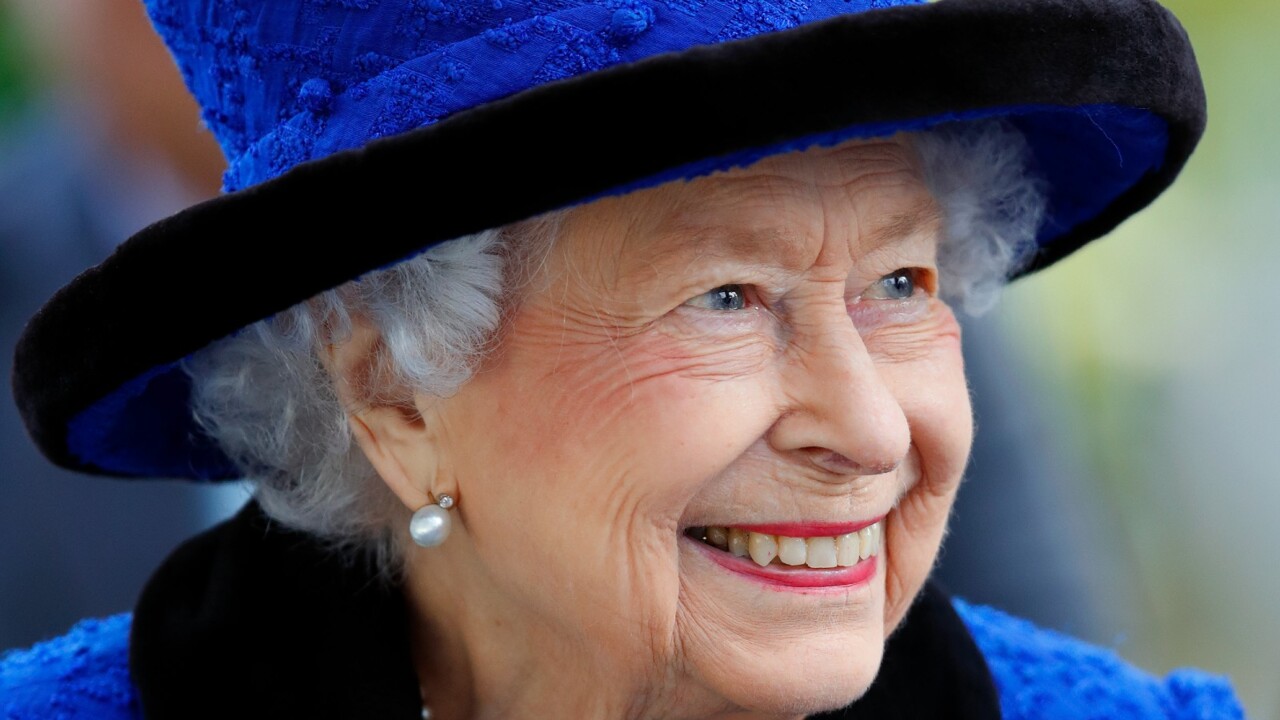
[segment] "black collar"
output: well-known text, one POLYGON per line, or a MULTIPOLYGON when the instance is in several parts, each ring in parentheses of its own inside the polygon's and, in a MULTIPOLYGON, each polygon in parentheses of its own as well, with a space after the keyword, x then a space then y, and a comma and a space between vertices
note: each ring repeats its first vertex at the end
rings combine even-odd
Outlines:
MULTIPOLYGON (((130 647, 130 669, 148 719, 219 717, 354 718, 382 720, 417 720, 420 716, 418 685, 411 663, 407 617, 401 593, 378 585, 368 569, 345 565, 307 537, 273 524, 253 501, 235 517, 181 545, 148 581, 135 610, 130 647)), ((998 697, 985 660, 944 592, 931 582, 923 590, 899 631, 890 638, 878 678, 865 696, 847 708, 815 716, 824 720, 950 718, 961 720, 1000 720, 998 697)))

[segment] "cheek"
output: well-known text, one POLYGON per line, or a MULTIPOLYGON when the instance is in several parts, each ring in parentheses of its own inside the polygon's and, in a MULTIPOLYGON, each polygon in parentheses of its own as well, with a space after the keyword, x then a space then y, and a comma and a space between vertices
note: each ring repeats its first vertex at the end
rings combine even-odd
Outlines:
POLYGON ((468 519, 477 551, 500 585, 565 631, 599 639, 607 636, 639 658, 664 652, 661 646, 673 637, 680 591, 677 550, 679 520, 692 497, 766 427, 750 421, 751 382, 727 382, 714 353, 693 353, 674 339, 657 334, 609 340, 571 336, 563 342, 543 342, 548 335, 524 333, 502 350, 502 360, 484 368, 466 388, 468 412, 454 424, 460 429, 482 427, 490 429, 467 446, 468 467, 459 469, 459 482, 475 510, 468 519), (635 652, 637 643, 647 645, 648 652, 635 652), (564 607, 584 608, 566 616, 564 607))
POLYGON ((911 451, 903 466, 903 476, 910 484, 885 530, 889 562, 886 577, 886 631, 898 624, 932 568, 965 467, 972 442, 973 424, 959 341, 959 329, 949 309, 934 319, 934 342, 912 344, 913 353, 911 360, 886 366, 886 379, 895 385, 912 433, 911 451))
POLYGON ((973 423, 961 349, 959 325, 950 309, 936 300, 927 321, 909 329, 892 329, 866 341, 886 382, 890 385, 909 424, 913 449, 920 461, 920 490, 935 495, 952 496, 966 462, 972 441, 973 423))

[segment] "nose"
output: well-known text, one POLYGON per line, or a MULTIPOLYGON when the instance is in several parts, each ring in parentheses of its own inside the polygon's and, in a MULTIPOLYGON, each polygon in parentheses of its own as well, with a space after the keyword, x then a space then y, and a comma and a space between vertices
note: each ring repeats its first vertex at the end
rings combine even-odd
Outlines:
POLYGON ((770 430, 768 440, 775 451, 795 457, 824 471, 823 476, 836 483, 857 476, 887 473, 897 468, 909 451, 910 431, 906 415, 841 302, 837 309, 825 311, 820 322, 811 317, 804 327, 792 335, 781 373, 785 407, 770 430))

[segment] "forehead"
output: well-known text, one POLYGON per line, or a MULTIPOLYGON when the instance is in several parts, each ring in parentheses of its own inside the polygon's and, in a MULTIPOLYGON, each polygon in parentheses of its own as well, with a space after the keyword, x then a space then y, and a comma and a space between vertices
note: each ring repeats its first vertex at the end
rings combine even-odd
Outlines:
POLYGON ((795 271, 811 265, 831 242, 847 248, 854 258, 884 249, 886 245, 927 236, 933 241, 940 222, 939 208, 926 186, 918 158, 908 136, 866 141, 858 140, 765 158, 757 163, 689 181, 673 182, 619 197, 603 199, 575 210, 569 222, 579 230, 567 234, 585 241, 569 251, 577 256, 595 255, 597 261, 622 272, 631 264, 679 263, 709 256, 748 259, 795 271))

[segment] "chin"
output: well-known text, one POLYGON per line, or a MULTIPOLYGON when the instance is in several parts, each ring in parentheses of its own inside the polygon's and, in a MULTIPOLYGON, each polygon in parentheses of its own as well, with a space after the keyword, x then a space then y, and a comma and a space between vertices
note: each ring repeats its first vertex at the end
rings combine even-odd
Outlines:
POLYGON ((806 612, 797 606, 789 613, 764 612, 756 624, 735 627, 733 633, 714 638, 703 632, 696 650, 686 656, 710 696, 720 698, 726 710, 764 715, 795 716, 812 714, 845 706, 863 696, 877 676, 883 655, 886 631, 880 604, 876 603, 875 612, 849 614, 828 606, 817 612, 806 612))
POLYGON ((864 695, 877 675, 883 654, 883 630, 875 627, 874 632, 841 633, 834 635, 841 641, 833 643, 831 634, 810 639, 795 637, 776 653, 758 655, 723 663, 716 679, 723 685, 716 690, 735 708, 760 715, 805 716, 846 706, 864 695))

